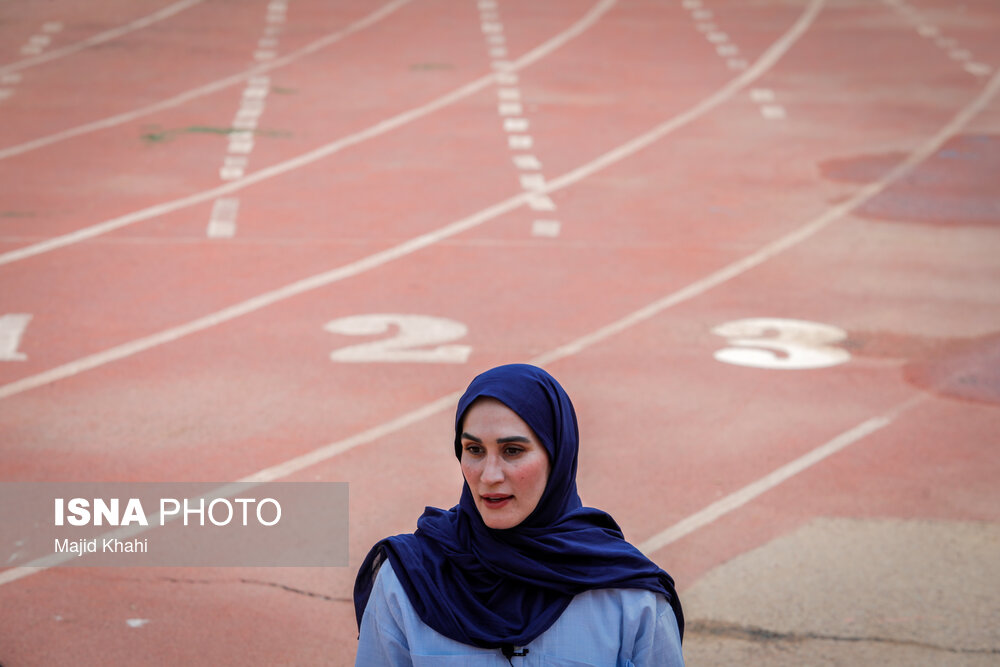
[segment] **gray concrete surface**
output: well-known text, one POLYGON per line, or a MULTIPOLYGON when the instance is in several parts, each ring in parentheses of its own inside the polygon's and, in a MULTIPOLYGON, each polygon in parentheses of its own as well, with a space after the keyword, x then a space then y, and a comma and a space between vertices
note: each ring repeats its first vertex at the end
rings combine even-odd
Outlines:
POLYGON ((817 519, 804 527, 714 569, 682 596, 688 623, 684 654, 690 666, 749 664, 772 665, 1000 665, 1000 525, 990 523, 899 520, 817 519))

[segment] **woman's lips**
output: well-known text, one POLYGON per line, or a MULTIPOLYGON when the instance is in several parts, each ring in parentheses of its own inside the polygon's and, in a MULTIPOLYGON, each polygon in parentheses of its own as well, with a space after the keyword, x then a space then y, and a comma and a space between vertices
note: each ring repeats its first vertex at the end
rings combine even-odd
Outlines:
POLYGON ((485 495, 481 496, 487 508, 494 509, 499 509, 508 503, 514 496, 509 495, 485 495))

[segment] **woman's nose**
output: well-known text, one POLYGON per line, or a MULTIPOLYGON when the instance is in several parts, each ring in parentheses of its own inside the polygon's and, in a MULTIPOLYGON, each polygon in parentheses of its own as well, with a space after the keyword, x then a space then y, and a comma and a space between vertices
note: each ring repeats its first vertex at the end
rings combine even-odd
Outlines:
POLYGON ((504 475, 501 463, 497 457, 492 456, 487 456, 481 478, 485 483, 498 483, 503 481, 504 475))

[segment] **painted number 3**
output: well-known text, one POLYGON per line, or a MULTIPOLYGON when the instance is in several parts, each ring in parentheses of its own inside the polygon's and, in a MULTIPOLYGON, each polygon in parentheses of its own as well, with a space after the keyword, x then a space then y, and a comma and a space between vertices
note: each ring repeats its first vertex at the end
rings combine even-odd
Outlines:
POLYGON ((728 339, 729 347, 717 351, 714 356, 719 361, 737 365, 770 369, 812 369, 829 367, 844 363, 850 359, 849 351, 833 345, 848 338, 846 332, 834 326, 792 319, 752 318, 725 323, 714 328, 713 333, 728 339))
POLYGON ((331 359, 338 362, 410 362, 433 363, 464 363, 468 358, 471 348, 467 345, 445 344, 466 336, 467 328, 464 324, 450 319, 421 315, 393 314, 369 314, 350 316, 336 319, 326 324, 323 329, 332 333, 353 336, 371 336, 393 332, 391 336, 370 342, 351 345, 331 352, 331 359))

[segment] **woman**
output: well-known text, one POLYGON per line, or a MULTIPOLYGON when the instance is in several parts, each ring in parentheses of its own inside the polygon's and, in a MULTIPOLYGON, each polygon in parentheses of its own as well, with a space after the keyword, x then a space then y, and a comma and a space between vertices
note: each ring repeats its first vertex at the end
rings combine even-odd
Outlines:
POLYGON ((459 505, 447 511, 428 507, 418 521, 416 533, 387 538, 375 545, 360 568, 354 594, 360 633, 356 664, 365 667, 380 665, 496 665, 639 666, 682 665, 683 614, 671 578, 625 540, 618 525, 607 513, 581 506, 575 481, 578 457, 578 427, 571 400, 556 380, 539 367, 517 364, 495 368, 476 377, 458 403, 454 446, 465 480, 459 505))

